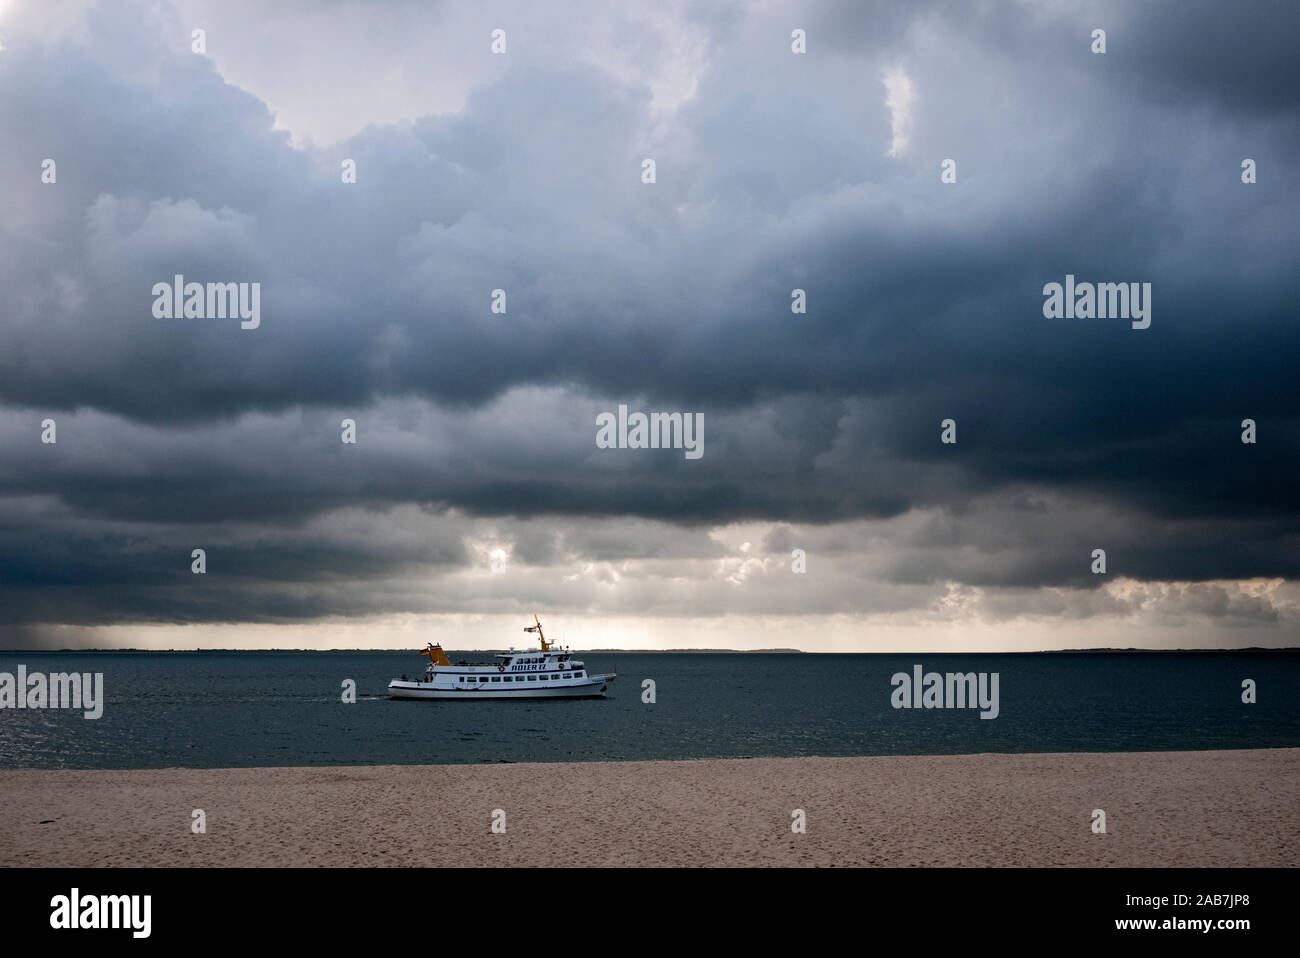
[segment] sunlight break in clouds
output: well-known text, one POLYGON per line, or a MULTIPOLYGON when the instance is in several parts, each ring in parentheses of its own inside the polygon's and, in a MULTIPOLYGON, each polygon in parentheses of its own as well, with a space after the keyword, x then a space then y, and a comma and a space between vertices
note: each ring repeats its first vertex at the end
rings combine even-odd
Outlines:
POLYGON ((916 100, 915 90, 911 80, 901 67, 895 66, 884 69, 882 79, 886 89, 885 104, 890 112, 891 132, 891 143, 887 155, 894 158, 900 157, 909 145, 913 122, 912 108, 916 100))

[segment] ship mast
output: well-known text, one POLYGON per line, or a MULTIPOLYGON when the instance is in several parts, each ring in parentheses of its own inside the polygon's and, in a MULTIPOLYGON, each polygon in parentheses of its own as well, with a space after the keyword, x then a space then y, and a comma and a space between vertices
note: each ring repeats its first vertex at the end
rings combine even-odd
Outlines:
POLYGON ((537 632, 542 652, 544 653, 549 651, 550 646, 545 639, 539 620, 535 613, 534 617, 535 621, 535 626, 531 627, 524 627, 524 631, 529 632, 537 632))

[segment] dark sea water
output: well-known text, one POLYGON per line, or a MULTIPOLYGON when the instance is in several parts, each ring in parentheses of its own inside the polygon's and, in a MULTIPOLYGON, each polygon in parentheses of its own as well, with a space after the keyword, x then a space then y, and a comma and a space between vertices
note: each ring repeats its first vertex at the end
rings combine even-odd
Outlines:
POLYGON ((106 704, 98 721, 70 711, 0 709, 0 768, 109 768, 462 763, 1013 752, 1208 749, 1300 746, 1300 652, 976 654, 972 655, 858 655, 679 653, 583 653, 590 671, 620 673, 605 700, 408 702, 386 699, 389 678, 419 671, 423 660, 408 652, 256 652, 102 653, 0 653, 0 671, 103 672, 106 704), (893 709, 891 674, 911 671, 916 662, 930 672, 999 672, 999 717, 982 721, 977 709, 893 709), (1241 703, 1242 680, 1257 682, 1257 704, 1241 703), (356 704, 340 701, 343 679, 356 680, 356 704), (642 680, 655 681, 656 704, 642 704, 642 680))

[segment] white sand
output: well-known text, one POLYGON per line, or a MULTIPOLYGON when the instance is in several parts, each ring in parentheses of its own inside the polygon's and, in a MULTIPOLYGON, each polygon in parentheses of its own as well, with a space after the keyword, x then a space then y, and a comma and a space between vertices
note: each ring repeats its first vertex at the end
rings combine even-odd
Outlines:
POLYGON ((1231 751, 824 758, 494 765, 102 771, 0 771, 0 866, 259 865, 616 865, 1297 866, 1300 858, 1300 748, 1231 751), (791 833, 791 811, 806 809, 807 834, 791 833), (206 810, 207 834, 191 833, 191 811, 206 810), (1092 809, 1106 811, 1107 835, 1091 832, 1092 809), (492 811, 506 810, 506 835, 491 833, 492 811))

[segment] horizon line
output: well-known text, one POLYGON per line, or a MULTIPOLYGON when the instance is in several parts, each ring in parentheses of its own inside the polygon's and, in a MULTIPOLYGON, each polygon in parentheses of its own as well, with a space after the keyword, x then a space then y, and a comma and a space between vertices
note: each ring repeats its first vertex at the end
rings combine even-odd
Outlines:
MULTIPOLYGON (((701 648, 593 648, 570 650, 585 653, 663 653, 686 654, 695 653, 849 655, 1012 655, 1103 653, 1180 653, 1287 652, 1300 652, 1300 646, 1263 647, 1251 646, 1236 648, 1179 648, 1101 647, 1027 650, 972 650, 968 651, 938 650, 892 651, 856 650, 814 651, 783 647, 765 649, 701 648)), ((0 655, 106 653, 126 652, 147 654, 240 653, 298 652, 309 653, 351 652, 368 653, 419 653, 420 649, 338 647, 328 648, 277 647, 254 649, 226 648, 156 649, 128 647, 116 648, 96 648, 24 649, 0 649, 0 655)), ((444 648, 444 651, 481 653, 512 650, 504 648, 464 649, 444 648)), ((518 653, 530 651, 515 649, 518 653)))

